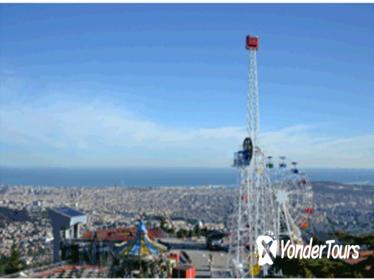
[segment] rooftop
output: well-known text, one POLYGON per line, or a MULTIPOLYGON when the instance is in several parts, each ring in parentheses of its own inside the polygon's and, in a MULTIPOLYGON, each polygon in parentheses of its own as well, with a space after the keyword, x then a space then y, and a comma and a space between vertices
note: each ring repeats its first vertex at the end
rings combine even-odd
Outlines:
MULTIPOLYGON (((126 241, 134 239, 136 235, 136 228, 134 227, 129 227, 125 228, 105 229, 100 229, 95 232, 91 231, 88 231, 83 234, 81 238, 91 240, 95 239, 98 241, 126 241)), ((161 238, 165 237, 165 233, 161 230, 156 228, 154 229, 149 229, 148 232, 148 236, 152 239, 161 238)))
POLYGON ((58 213, 71 218, 80 216, 84 216, 87 215, 75 209, 67 207, 55 207, 57 208, 52 208, 52 210, 58 213))

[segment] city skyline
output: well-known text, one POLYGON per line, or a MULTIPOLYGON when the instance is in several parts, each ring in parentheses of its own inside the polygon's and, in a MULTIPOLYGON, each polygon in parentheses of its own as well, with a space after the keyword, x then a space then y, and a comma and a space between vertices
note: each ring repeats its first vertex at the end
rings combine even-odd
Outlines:
POLYGON ((244 38, 249 32, 260 36, 260 49, 258 55, 261 126, 261 144, 267 154, 285 155, 307 167, 374 168, 373 82, 371 75, 374 71, 374 39, 371 35, 374 30, 374 8, 369 5, 116 5, 1 5, 0 6, 0 128, 0 166, 65 166, 69 167, 92 166, 192 166, 223 167, 232 164, 232 156, 245 137, 245 121, 248 53, 244 50, 244 38))

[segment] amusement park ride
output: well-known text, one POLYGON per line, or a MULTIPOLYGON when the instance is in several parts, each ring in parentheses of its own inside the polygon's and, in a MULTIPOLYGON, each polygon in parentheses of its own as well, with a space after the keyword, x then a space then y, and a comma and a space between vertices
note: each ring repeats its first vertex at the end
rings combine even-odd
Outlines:
POLYGON ((261 235, 268 235, 274 239, 288 239, 293 243, 303 243, 302 231, 309 227, 309 217, 313 213, 312 202, 313 198, 312 187, 306 175, 298 170, 296 161, 292 163, 292 168, 288 168, 284 156, 280 157, 280 164, 276 168, 271 156, 265 157, 258 140, 259 128, 259 99, 256 56, 259 46, 259 37, 246 36, 246 48, 249 52, 249 62, 247 108, 247 136, 243 142, 242 149, 234 154, 234 167, 239 169, 240 180, 239 195, 233 217, 231 221, 230 244, 228 258, 228 264, 233 277, 252 277, 267 276, 270 268, 266 265, 260 267, 258 263, 259 257, 256 242, 257 237, 261 235))

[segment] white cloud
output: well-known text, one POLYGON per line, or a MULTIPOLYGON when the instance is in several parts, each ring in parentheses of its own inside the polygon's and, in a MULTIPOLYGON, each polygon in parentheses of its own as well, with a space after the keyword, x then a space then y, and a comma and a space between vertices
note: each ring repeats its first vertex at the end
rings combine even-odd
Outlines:
POLYGON ((299 126, 284 129, 274 132, 267 132, 262 135, 263 144, 267 154, 284 155, 293 160, 299 161, 303 166, 312 167, 329 167, 352 168, 374 168, 374 134, 370 134, 339 138, 322 136, 317 133, 317 127, 299 126))
MULTIPOLYGON (((21 103, 16 105, 2 104, 0 114, 0 142, 11 147, 11 152, 3 153, 1 164, 16 164, 11 157, 21 146, 23 152, 28 149, 33 151, 34 158, 28 159, 26 154, 21 164, 38 164, 29 161, 35 161, 40 162, 35 155, 39 155, 44 164, 46 158, 56 162, 56 158, 71 154, 77 159, 76 164, 102 165, 111 164, 112 157, 114 164, 127 165, 135 164, 144 165, 151 163, 157 165, 215 165, 224 162, 225 153, 225 147, 232 145, 234 148, 241 137, 242 132, 240 128, 233 127, 186 129, 167 127, 157 123, 139 118, 113 104, 93 101, 88 103, 79 101, 69 102, 55 99, 52 103, 50 96, 48 99, 30 103, 21 103), (97 154, 96 162, 92 162, 92 154, 97 154)), ((63 161, 59 164, 65 165, 63 161)))
MULTIPOLYGON (((0 165, 47 165, 116 166, 145 165, 166 166, 229 166, 232 161, 232 154, 240 145, 245 135, 244 128, 235 126, 206 128, 194 128, 184 129, 165 125, 141 118, 117 105, 97 100, 90 101, 77 99, 68 101, 58 98, 58 94, 45 98, 38 98, 33 101, 23 102, 0 102, 0 147, 2 151, 0 158, 0 165)), ((266 153, 276 156, 285 155, 291 160, 299 161, 303 167, 343 167, 374 168, 374 135, 370 134, 341 138, 322 135, 318 134, 318 126, 297 125, 274 131, 267 131, 261 134, 260 139, 266 153)))

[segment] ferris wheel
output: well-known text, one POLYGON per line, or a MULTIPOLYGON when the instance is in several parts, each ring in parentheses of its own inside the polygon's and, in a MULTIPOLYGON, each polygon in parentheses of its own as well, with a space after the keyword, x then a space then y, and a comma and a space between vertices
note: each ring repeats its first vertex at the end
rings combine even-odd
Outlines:
POLYGON ((268 162, 267 166, 271 171, 272 183, 276 205, 277 219, 277 232, 280 238, 289 238, 292 243, 303 243, 302 232, 310 227, 310 220, 314 210, 313 205, 313 193, 311 184, 307 176, 297 168, 297 162, 291 162, 292 167, 288 168, 284 157, 280 157, 280 162, 277 168, 270 168, 268 162))
POLYGON ((292 168, 287 167, 285 157, 281 157, 277 167, 272 161, 272 157, 266 157, 259 142, 259 97, 257 71, 257 53, 259 45, 259 38, 255 36, 246 36, 246 48, 249 52, 247 108, 247 134, 239 151, 234 154, 233 166, 239 169, 238 196, 230 225, 230 241, 227 264, 230 268, 231 274, 235 277, 251 277, 268 276, 269 269, 266 265, 260 266, 259 261, 260 251, 256 243, 257 239, 260 235, 267 235, 273 239, 288 238, 294 243, 302 243, 302 230, 309 228, 309 218, 313 211, 313 197, 312 188, 307 176, 299 171, 296 163, 292 163, 292 168))
POLYGON ((266 157, 260 148, 256 146, 253 150, 245 150, 252 145, 245 145, 249 142, 247 137, 243 143, 243 150, 235 153, 234 166, 238 167, 240 171, 240 177, 239 198, 236 205, 236 215, 231 222, 231 226, 230 241, 229 255, 231 255, 228 265, 232 267, 233 276, 238 277, 257 277, 261 274, 261 269, 258 263, 259 258, 257 250, 256 240, 258 236, 263 235, 276 236, 276 228, 277 222, 276 207, 270 179, 268 173, 265 162, 266 157), (250 155, 249 159, 244 155, 250 155), (254 164, 250 165, 251 160, 254 164))

